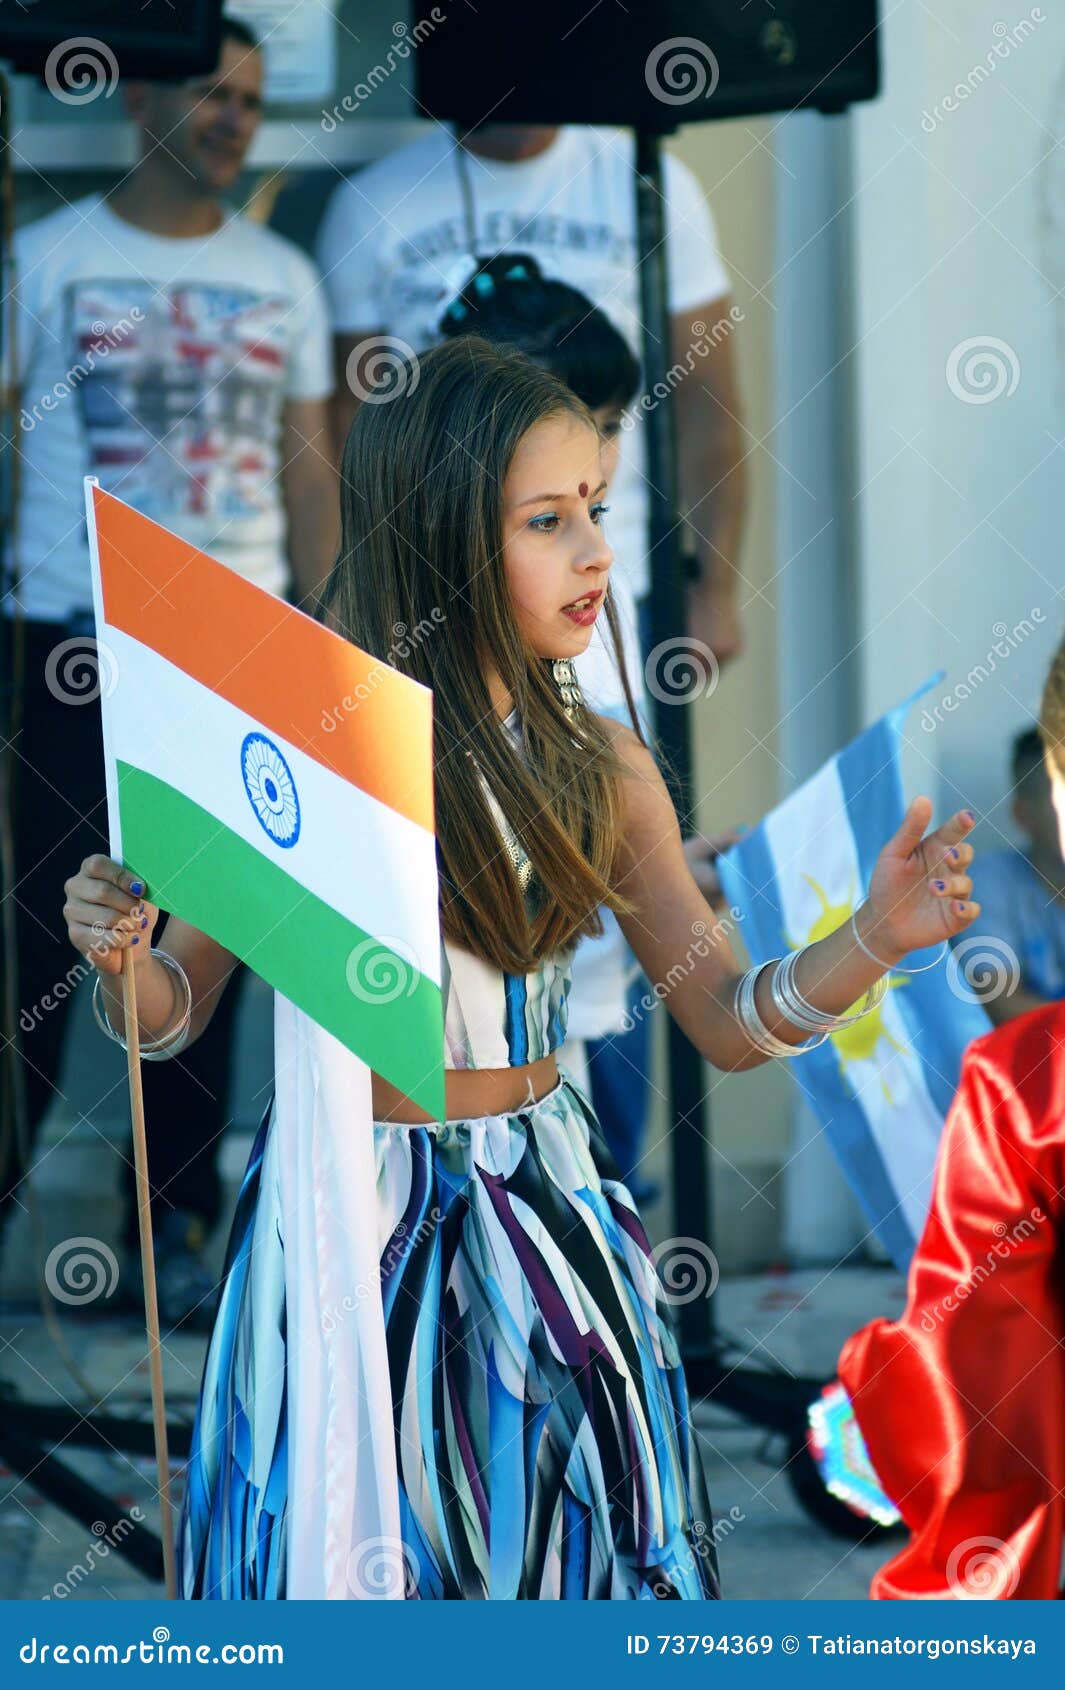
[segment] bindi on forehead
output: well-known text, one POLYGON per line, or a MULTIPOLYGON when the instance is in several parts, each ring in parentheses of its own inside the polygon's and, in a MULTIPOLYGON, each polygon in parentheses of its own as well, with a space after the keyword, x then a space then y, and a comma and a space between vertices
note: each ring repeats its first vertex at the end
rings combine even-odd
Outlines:
POLYGON ((579 495, 583 498, 587 496, 588 490, 588 484, 586 481, 582 481, 579 485, 579 495))

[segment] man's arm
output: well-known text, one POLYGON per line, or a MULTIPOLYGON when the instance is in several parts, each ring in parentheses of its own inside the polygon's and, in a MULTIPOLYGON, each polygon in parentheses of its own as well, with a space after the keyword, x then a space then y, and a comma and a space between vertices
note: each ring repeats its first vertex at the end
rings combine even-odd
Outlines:
POLYGON ((734 329, 728 294, 671 317, 671 357, 684 373, 674 389, 679 503, 693 540, 701 578, 688 587, 688 634, 708 645, 721 663, 736 655, 743 648, 737 601, 738 578, 737 565, 744 520, 747 492, 744 435, 732 343, 734 329))
POLYGON ((285 401, 282 419, 282 496, 287 520, 288 552, 292 575, 292 596, 296 606, 313 615, 319 591, 331 569, 337 553, 339 538, 339 506, 337 477, 332 455, 326 399, 285 401))

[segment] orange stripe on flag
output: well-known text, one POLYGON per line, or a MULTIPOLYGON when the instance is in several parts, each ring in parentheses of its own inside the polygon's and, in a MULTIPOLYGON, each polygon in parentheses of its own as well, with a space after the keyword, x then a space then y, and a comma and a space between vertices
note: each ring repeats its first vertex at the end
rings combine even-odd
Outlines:
POLYGON ((430 831, 434 829, 432 777, 431 692, 186 542, 99 487, 92 488, 105 619, 353 784, 430 831))

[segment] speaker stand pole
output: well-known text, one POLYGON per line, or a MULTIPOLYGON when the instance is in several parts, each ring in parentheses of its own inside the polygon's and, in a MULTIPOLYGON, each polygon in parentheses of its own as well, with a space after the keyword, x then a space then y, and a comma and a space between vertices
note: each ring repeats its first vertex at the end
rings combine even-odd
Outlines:
MULTIPOLYGON (((728 1408, 757 1425, 798 1436, 805 1427, 805 1408, 820 1392, 822 1380, 726 1364, 715 1325, 713 1296, 697 1296, 676 1305, 680 1346, 690 1394, 728 1408)), ((668 1025, 667 1106, 672 1124, 670 1139, 675 1235, 711 1247, 713 1243, 712 1183, 710 1174, 711 1122, 703 1059, 670 1015, 668 1025)), ((644 421, 649 507, 651 649, 677 638, 686 628, 686 599, 678 513, 674 415, 668 399, 649 406, 644 421)), ((669 393, 671 317, 668 297, 661 139, 657 133, 635 131, 636 209, 643 353, 643 386, 645 394, 669 393)), ((683 819, 692 812, 692 737, 690 704, 654 696, 652 718, 672 795, 683 819)))

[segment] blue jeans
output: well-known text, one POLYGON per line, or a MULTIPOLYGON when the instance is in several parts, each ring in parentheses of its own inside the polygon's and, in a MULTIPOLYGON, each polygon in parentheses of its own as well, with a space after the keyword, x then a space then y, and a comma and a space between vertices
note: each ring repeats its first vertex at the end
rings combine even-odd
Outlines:
POLYGON ((649 1022, 650 1006, 657 1003, 644 976, 640 973, 629 988, 628 1005, 632 1029, 586 1041, 588 1072, 593 1106, 622 1178, 638 1202, 649 1185, 641 1165, 645 1150, 650 1084, 651 1043, 649 1022))

